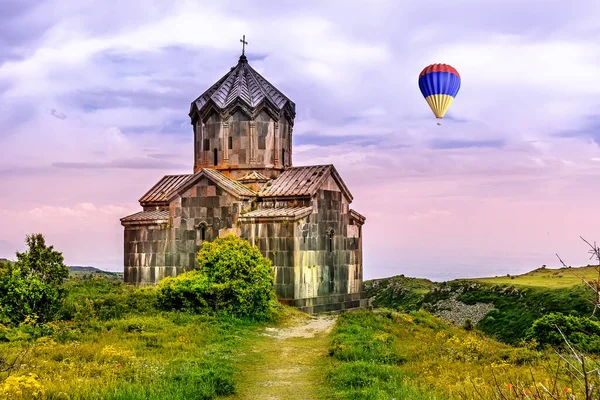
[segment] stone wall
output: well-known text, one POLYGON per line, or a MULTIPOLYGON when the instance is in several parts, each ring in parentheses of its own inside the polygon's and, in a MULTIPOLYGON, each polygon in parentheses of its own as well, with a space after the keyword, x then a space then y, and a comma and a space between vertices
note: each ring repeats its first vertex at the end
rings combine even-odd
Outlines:
POLYGON ((265 199, 257 204, 258 209, 267 208, 312 206, 314 211, 307 217, 294 221, 280 221, 265 219, 256 223, 242 223, 240 229, 241 237, 248 240, 259 248, 262 253, 272 261, 275 273, 276 291, 280 299, 302 299, 328 296, 332 299, 338 295, 352 294, 362 292, 362 247, 361 228, 349 215, 349 204, 333 178, 329 179, 313 199, 297 199, 279 200, 265 199))
POLYGON ((340 294, 358 293, 362 291, 362 240, 359 229, 353 223, 349 215, 349 203, 331 176, 328 181, 319 191, 313 202, 314 212, 308 217, 306 222, 298 226, 297 236, 301 238, 296 255, 295 266, 296 283, 294 293, 294 298, 307 298, 340 294))
POLYGON ((273 265, 275 276, 275 288, 277 296, 281 299, 292 299, 294 295, 294 258, 295 240, 294 235, 296 222, 292 221, 286 221, 272 222, 266 221, 258 223, 244 223, 240 224, 240 236, 254 245, 258 247, 262 254, 266 257, 270 259, 273 265))
POLYGON ((196 265, 196 256, 201 247, 204 240, 211 241, 230 232, 238 233, 235 226, 237 214, 242 210, 250 208, 250 204, 234 197, 222 189, 204 176, 199 182, 182 194, 182 196, 171 203, 170 214, 172 221, 172 240, 171 244, 173 265, 182 267, 191 268, 196 265))
POLYGON ((124 232, 124 278, 125 282, 141 285, 154 284, 166 276, 175 276, 183 272, 185 268, 171 264, 168 256, 170 251, 171 231, 168 227, 163 224, 150 224, 134 224, 126 226, 124 232))
POLYGON ((224 121, 220 115, 216 113, 212 114, 205 122, 197 121, 194 127, 195 141, 194 139, 195 157, 194 168, 195 172, 204 167, 220 169, 250 169, 273 168, 280 169, 286 166, 291 166, 291 125, 284 117, 277 123, 263 110, 253 120, 241 111, 237 111, 224 121), (215 166, 215 149, 217 157, 215 166), (285 164, 281 164, 283 159, 285 164))

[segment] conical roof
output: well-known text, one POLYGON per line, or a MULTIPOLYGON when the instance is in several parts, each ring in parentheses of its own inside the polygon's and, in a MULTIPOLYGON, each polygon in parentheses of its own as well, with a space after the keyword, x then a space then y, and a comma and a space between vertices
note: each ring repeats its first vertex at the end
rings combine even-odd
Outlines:
POLYGON ((259 109, 265 108, 276 116, 286 112, 292 122, 295 116, 295 104, 257 72, 249 65, 246 56, 242 54, 236 66, 232 67, 230 71, 207 90, 191 104, 190 115, 194 120, 194 113, 203 114, 209 108, 215 108, 220 112, 230 112, 238 106, 253 115, 259 109))

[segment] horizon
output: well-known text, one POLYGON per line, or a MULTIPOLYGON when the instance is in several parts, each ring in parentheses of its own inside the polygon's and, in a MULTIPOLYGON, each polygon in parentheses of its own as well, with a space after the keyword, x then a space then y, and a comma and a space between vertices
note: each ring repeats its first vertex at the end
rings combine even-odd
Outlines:
POLYGON ((355 198, 351 207, 366 217, 363 233, 364 280, 399 275, 440 280, 524 273, 540 267, 558 268, 557 252, 568 265, 588 265, 587 246, 579 237, 592 241, 598 224, 595 183, 600 176, 600 46, 600 4, 587 0, 565 7, 563 2, 535 0, 516 3, 502 1, 428 2, 426 14, 420 2, 379 0, 366 7, 360 3, 307 1, 300 4, 180 1, 151 1, 141 10, 133 2, 77 3, 60 0, 26 1, 8 0, 0 17, 0 142, 0 179, 4 190, 0 202, 0 258, 14 258, 14 251, 24 251, 25 234, 40 233, 65 256, 65 264, 123 271, 123 228, 118 219, 139 211, 138 199, 164 175, 193 172, 193 131, 188 116, 189 104, 235 65, 242 51, 239 38, 246 37, 245 52, 251 66, 297 104, 293 140, 295 165, 334 164, 355 198), (451 64, 461 74, 461 88, 440 127, 419 90, 417 79, 423 67, 435 62, 451 64))

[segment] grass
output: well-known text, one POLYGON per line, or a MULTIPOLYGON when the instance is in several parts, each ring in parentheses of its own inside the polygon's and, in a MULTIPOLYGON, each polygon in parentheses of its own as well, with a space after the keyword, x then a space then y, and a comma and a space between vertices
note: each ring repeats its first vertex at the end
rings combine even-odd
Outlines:
POLYGON ((27 350, 24 361, 18 370, 0 374, 0 398, 33 398, 35 393, 42 399, 211 399, 236 393, 234 354, 256 338, 262 325, 249 321, 219 318, 178 312, 162 312, 153 307, 152 288, 135 289, 106 278, 97 277, 90 280, 74 280, 68 283, 68 294, 62 313, 69 318, 41 325, 25 324, 10 328, 0 326, 0 360, 13 360, 20 351, 27 350))
POLYGON ((582 388, 568 378, 565 369, 559 366, 558 359, 553 353, 539 352, 526 347, 513 347, 494 340, 477 331, 467 331, 447 323, 423 311, 406 314, 389 310, 351 312, 341 315, 331 337, 330 344, 330 356, 337 361, 327 378, 339 397, 346 399, 475 399, 499 399, 533 398, 564 398, 566 391, 578 396, 582 395, 582 388), (558 397, 544 396, 541 384, 554 389, 554 395, 563 394, 558 397))
POLYGON ((568 288, 583 284, 579 276, 589 281, 598 280, 598 272, 595 266, 588 266, 577 268, 562 268, 558 269, 540 268, 521 275, 481 278, 469 279, 476 282, 492 284, 497 284, 540 287, 557 289, 560 288, 568 288))
MULTIPOLYGON (((234 372, 230 355, 255 329, 251 326, 198 316, 164 313, 151 316, 131 316, 94 324, 95 330, 83 332, 68 321, 56 323, 54 334, 40 337, 33 344, 22 338, 0 345, 0 352, 9 356, 24 347, 30 347, 30 352, 17 374, 24 376, 34 374, 45 398, 96 399, 111 399, 162 398, 183 399, 192 398, 211 399, 219 395, 231 394, 235 391, 234 372)), ((19 388, 5 391, 4 395, 14 397, 19 388)))

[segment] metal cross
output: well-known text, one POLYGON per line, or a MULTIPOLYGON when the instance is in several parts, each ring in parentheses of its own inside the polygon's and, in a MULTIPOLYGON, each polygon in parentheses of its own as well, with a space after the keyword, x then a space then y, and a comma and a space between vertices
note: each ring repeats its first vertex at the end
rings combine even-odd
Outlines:
POLYGON ((245 53, 245 45, 246 45, 249 43, 245 41, 245 35, 243 35, 243 38, 239 41, 243 43, 243 46, 242 55, 246 54, 245 53))

